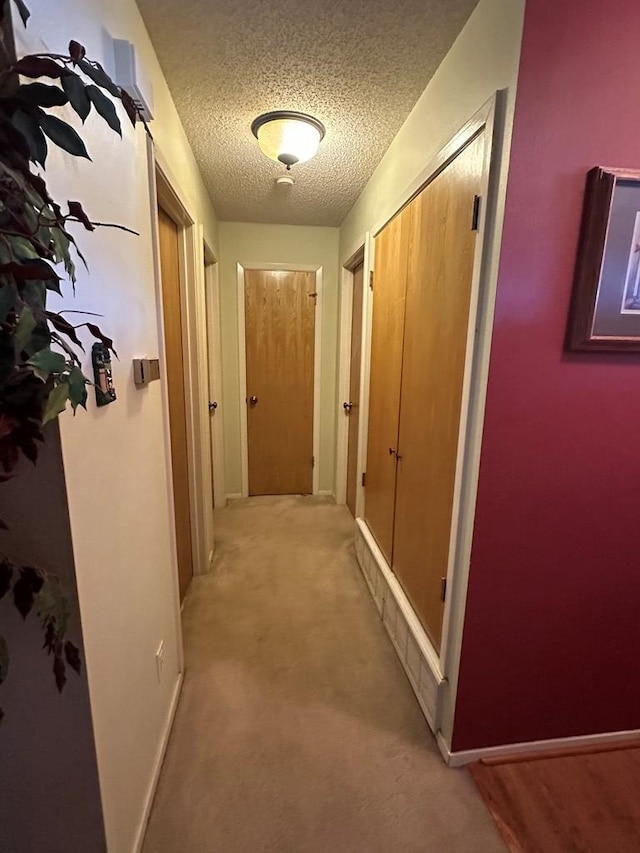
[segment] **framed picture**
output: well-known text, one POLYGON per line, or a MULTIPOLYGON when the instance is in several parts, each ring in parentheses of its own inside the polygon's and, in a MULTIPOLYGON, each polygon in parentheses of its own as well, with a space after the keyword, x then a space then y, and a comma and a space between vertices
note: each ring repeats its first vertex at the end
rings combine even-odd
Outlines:
POLYGON ((567 348, 576 351, 640 351, 640 171, 596 167, 588 172, 582 223, 567 336, 567 348))

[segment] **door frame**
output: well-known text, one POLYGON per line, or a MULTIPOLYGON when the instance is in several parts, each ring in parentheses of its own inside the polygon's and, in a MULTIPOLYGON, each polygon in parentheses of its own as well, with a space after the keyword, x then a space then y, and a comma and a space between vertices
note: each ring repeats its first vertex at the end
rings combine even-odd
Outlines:
MULTIPOLYGON (((354 270, 359 264, 363 263, 363 298, 366 287, 364 271, 365 249, 366 239, 362 244, 341 266, 339 321, 339 353, 338 358, 337 409, 335 494, 336 503, 346 505, 347 492, 349 418, 345 413, 343 404, 350 396, 351 352, 353 311, 354 270)), ((364 312, 361 321, 364 329, 364 312)))
MULTIPOLYGON (((438 701, 437 718, 440 722, 437 739, 441 749, 446 751, 451 745, 470 567, 484 417, 497 284, 498 250, 492 251, 491 243, 501 211, 499 207, 500 158, 505 120, 505 91, 497 91, 426 165, 376 222, 370 233, 369 262, 372 266, 375 236, 483 130, 487 135, 481 191, 482 198, 474 263, 459 435, 447 581, 447 589, 440 656, 436 652, 389 568, 388 579, 401 608, 413 625, 431 671, 444 687, 438 701)), ((370 374, 372 306, 371 291, 366 288, 369 303, 367 313, 367 334, 362 338, 365 349, 366 374, 363 387, 368 390, 370 374)), ((361 409, 361 428, 367 438, 369 414, 367 405, 361 409)))
POLYGON ((370 283, 374 259, 374 241, 372 235, 368 230, 358 238, 348 252, 342 263, 339 336, 338 418, 336 449, 336 503, 346 505, 347 464, 348 452, 348 419, 341 417, 342 403, 349 388, 351 353, 351 325, 353 286, 353 269, 362 257, 363 264, 362 339, 361 348, 360 384, 357 464, 356 505, 356 518, 362 517, 364 510, 364 488, 362 481, 366 466, 368 427, 369 383, 371 350, 370 343, 373 299, 370 283))
POLYGON ((205 240, 204 245, 204 269, 206 300, 208 374, 209 378, 207 402, 214 400, 219 404, 213 415, 209 414, 209 422, 213 471, 212 483, 214 508, 224 507, 226 503, 225 481, 224 434, 222 388, 222 353, 221 340, 219 263, 205 240))
MULTIPOLYGON (((153 142, 148 140, 149 172, 153 243, 158 314, 158 335, 166 430, 166 443, 168 458, 171 463, 168 394, 166 380, 166 356, 164 334, 162 288, 159 247, 157 206, 161 206, 178 225, 180 261, 180 294, 182 306, 183 347, 185 352, 184 371, 187 441, 187 451, 192 537, 192 562, 194 576, 207 573, 213 558, 213 496, 207 471, 211 471, 211 448, 208 418, 207 341, 204 269, 204 237, 202 225, 198 224, 187 199, 166 160, 153 142)), ((174 510, 171 474, 169 469, 168 475, 173 527, 174 510)), ((175 554, 175 531, 172 532, 177 584, 177 558, 175 554)))
POLYGON ((240 402, 241 471, 242 477, 242 497, 249 497, 248 446, 246 353, 245 292, 245 270, 286 271, 315 272, 316 310, 314 329, 314 394, 313 417, 313 450, 314 464, 312 474, 312 494, 319 494, 320 448, 320 412, 322 337, 323 313, 323 291, 322 287, 323 269, 322 265, 312 265, 281 263, 237 262, 238 343, 240 402))

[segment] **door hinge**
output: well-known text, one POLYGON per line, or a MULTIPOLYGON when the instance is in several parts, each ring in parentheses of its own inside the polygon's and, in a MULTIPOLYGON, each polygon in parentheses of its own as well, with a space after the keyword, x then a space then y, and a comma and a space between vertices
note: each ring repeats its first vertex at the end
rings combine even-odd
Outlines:
POLYGON ((312 468, 315 467, 315 456, 312 456, 311 462, 312 468))
POLYGON ((481 196, 477 195, 474 195, 472 215, 471 231, 478 231, 479 225, 480 210, 481 200, 481 196))
POLYGON ((371 290, 373 290, 374 284, 374 271, 370 269, 369 282, 369 286, 371 290))
POLYGON ((366 472, 363 472, 361 478, 361 483, 362 487, 365 487, 366 483, 366 472))
POLYGON ((446 601, 447 583, 447 578, 442 576, 441 581, 441 600, 443 603, 446 601))

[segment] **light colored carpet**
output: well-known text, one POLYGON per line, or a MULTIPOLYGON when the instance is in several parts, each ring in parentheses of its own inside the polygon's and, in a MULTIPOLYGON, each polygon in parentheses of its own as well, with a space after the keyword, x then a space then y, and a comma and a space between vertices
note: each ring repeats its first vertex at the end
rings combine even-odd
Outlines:
POLYGON ((194 580, 183 611, 187 671, 182 695, 147 834, 143 853, 504 853, 505 849, 487 811, 467 772, 446 769, 360 574, 353 552, 353 521, 347 510, 328 499, 290 496, 244 499, 216 512, 217 553, 212 574, 194 580))

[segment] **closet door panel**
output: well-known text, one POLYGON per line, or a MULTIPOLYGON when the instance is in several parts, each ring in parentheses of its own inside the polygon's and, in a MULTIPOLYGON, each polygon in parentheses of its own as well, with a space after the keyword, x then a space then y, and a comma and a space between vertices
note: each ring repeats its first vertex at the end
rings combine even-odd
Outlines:
POLYGON ((464 374, 476 236, 471 229, 474 195, 479 194, 483 167, 484 134, 480 134, 412 203, 401 394, 401 401, 393 568, 436 649, 440 648, 444 607, 442 599, 442 579, 447 576, 464 374))
POLYGON ((406 208, 388 224, 375 240, 375 254, 368 434, 364 518, 389 564, 392 559, 396 469, 395 451, 397 447, 405 305, 405 298, 410 214, 406 208))

